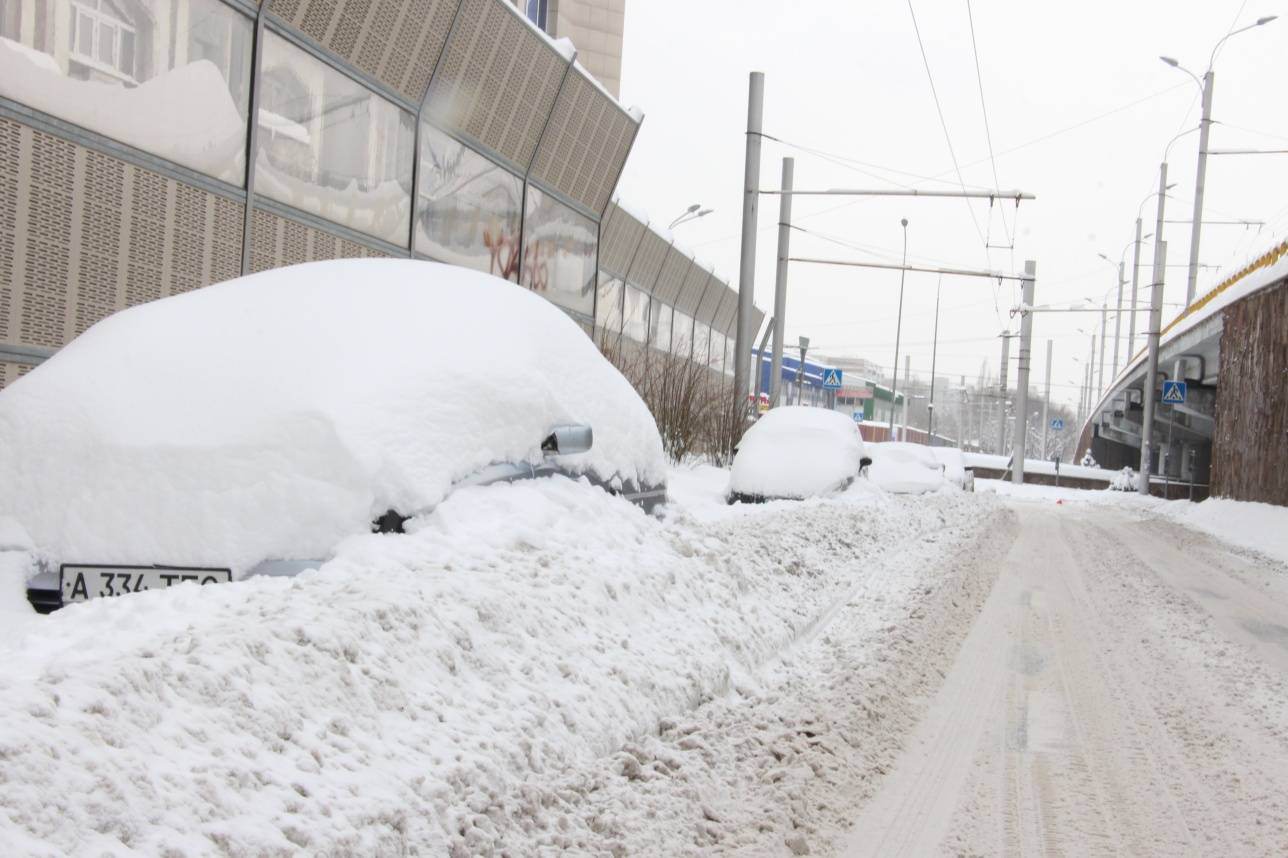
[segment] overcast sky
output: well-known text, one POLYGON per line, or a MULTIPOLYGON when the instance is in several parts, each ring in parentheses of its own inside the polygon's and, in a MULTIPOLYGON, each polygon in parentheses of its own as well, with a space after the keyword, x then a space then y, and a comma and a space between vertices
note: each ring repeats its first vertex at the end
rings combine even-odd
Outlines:
MULTIPOLYGON (((626 12, 622 100, 645 111, 645 120, 618 189, 622 199, 664 225, 695 201, 716 212, 676 228, 677 239, 737 285, 748 72, 765 73, 765 132, 792 145, 765 141, 760 186, 778 188, 783 155, 794 155, 796 188, 960 188, 953 154, 968 189, 1020 189, 1038 198, 1021 204, 966 200, 796 198, 792 220, 811 234, 793 233, 792 255, 897 262, 901 251, 900 217, 908 217, 908 261, 1019 273, 1026 259, 1037 260, 1037 304, 1116 297, 1117 263, 1125 247, 1129 282, 1135 218, 1142 210, 1145 234, 1153 231, 1156 187, 1164 148, 1174 135, 1199 124, 1198 85, 1157 58, 1168 54, 1201 77, 1214 44, 1234 27, 1288 11, 1273 0, 1050 3, 1014 0, 958 2, 807 0, 792 4, 757 0, 631 0, 626 12), (931 75, 948 131, 947 138, 932 94, 931 75), (917 41, 913 12, 925 47, 925 62, 917 41)), ((786 330, 789 344, 805 333, 819 351, 893 363, 899 273, 792 264, 786 330)), ((1231 38, 1217 55, 1211 148, 1288 149, 1288 16, 1231 38)), ((1265 228, 1212 225, 1202 235, 1200 261, 1221 267, 1200 270, 1199 294, 1286 236, 1288 223, 1288 155, 1209 157, 1204 219, 1266 220, 1265 228)), ((937 371, 976 380, 984 361, 995 375, 1016 289, 1010 281, 944 277, 937 371)), ((1076 329, 1099 332, 1100 315, 1039 315, 1034 326, 1034 384, 1041 384, 1047 339, 1054 340, 1053 397, 1075 404, 1090 340, 1076 329)), ((930 373, 936 275, 907 275, 903 343, 916 375, 930 373)), ((1171 146, 1167 219, 1191 218, 1198 135, 1194 132, 1171 146)), ((755 303, 772 310, 778 197, 761 197, 755 303)), ((1189 225, 1166 224, 1169 264, 1166 302, 1184 302, 1189 225)), ((1142 245, 1141 281, 1147 283, 1152 244, 1142 245)), ((1120 363, 1126 359, 1128 319, 1124 317, 1120 363)), ((1106 364, 1112 365, 1112 319, 1106 364)))

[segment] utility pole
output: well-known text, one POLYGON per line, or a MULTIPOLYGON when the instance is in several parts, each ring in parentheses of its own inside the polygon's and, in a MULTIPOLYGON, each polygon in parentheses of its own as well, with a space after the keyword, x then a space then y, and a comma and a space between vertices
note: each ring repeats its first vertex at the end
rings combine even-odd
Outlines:
POLYGON ((1002 355, 999 380, 999 438, 998 451, 999 455, 1005 455, 1006 421, 1006 403, 1010 340, 1013 335, 1008 332, 1002 332, 1002 355))
MULTIPOLYGON (((1012 483, 1021 485, 1024 480, 1024 468, 1027 449, 1028 419, 1028 392, 1030 376, 1030 365, 1033 313, 1031 309, 1024 309, 1021 314, 1019 356, 1017 377, 1016 416, 1013 443, 1014 464, 1012 470, 1012 483)), ((1022 283, 1022 307, 1031 308, 1034 304, 1036 261, 1025 260, 1025 278, 1022 283)))
POLYGON ((908 219, 902 217, 901 222, 903 233, 903 259, 900 272, 900 291, 896 332, 896 348, 893 369, 893 377, 891 391, 891 408, 890 435, 893 439, 895 420, 894 410, 897 393, 898 362, 900 347, 902 309, 906 271, 907 227, 908 219))
POLYGON ((1048 446, 1049 412, 1049 405, 1050 397, 1053 341, 1048 338, 1046 357, 1045 380, 1045 389, 1042 416, 1042 429, 1041 440, 1042 446, 1039 458, 1045 459, 1047 454, 1048 446))
POLYGON ((1193 220, 1187 283, 1186 307, 1190 306, 1195 299, 1201 229, 1202 213, 1205 184, 1205 174, 1208 149, 1214 81, 1214 73, 1210 68, 1203 76, 1202 87, 1202 118, 1200 124, 1200 135, 1194 199, 1193 220))
MULTIPOLYGON (((770 408, 778 407, 781 383, 782 361, 784 343, 786 294, 790 243, 790 229, 792 198, 790 192, 780 195, 780 213, 778 239, 778 252, 775 283, 774 317, 777 322, 774 332, 770 374, 770 408)), ((783 157, 781 185, 785 191, 790 191, 793 185, 794 157, 783 157)))
POLYGON ((1125 283, 1124 262, 1120 259, 1118 274, 1117 309, 1115 320, 1115 340, 1113 352, 1113 360, 1111 381, 1118 376, 1121 332, 1121 324, 1123 305, 1123 295, 1125 283))
MULTIPOLYGON (((905 391, 902 412, 902 427, 899 440, 906 442, 907 437, 909 402, 910 398, 909 393, 905 391)), ((906 382, 910 383, 910 355, 905 355, 905 376, 906 382)))
POLYGON ((1149 495, 1149 480, 1152 469, 1154 417, 1156 407, 1158 359, 1162 301, 1167 251, 1167 241, 1158 241, 1155 245, 1155 253, 1149 324, 1147 331, 1148 349, 1146 372, 1143 388, 1143 412, 1141 462, 1138 478, 1138 492, 1149 495))
POLYGON ((764 75, 760 72, 750 72, 749 84, 740 265, 739 270, 737 324, 735 334, 735 370, 736 412, 740 431, 747 414, 746 398, 750 388, 748 376, 752 343, 756 333, 750 329, 753 312, 758 201, 762 135, 764 75))
POLYGON ((939 320, 940 299, 942 280, 942 275, 937 284, 935 314, 934 335, 932 349, 932 366, 928 410, 928 444, 933 447, 934 415, 935 401, 934 397, 935 385, 935 377, 937 362, 937 343, 939 320))
POLYGON ((1106 342, 1107 314, 1107 304, 1102 303, 1102 321, 1100 339, 1099 370, 1098 372, 1097 391, 1098 397, 1104 390, 1104 377, 1106 342))
POLYGON ((966 448, 966 442, 967 419, 966 406, 967 396, 964 373, 960 378, 959 422, 958 439, 958 447, 964 451, 966 448))
POLYGON ((1129 362, 1134 354, 1134 340, 1136 328, 1137 297, 1142 224, 1141 218, 1137 217, 1135 227, 1134 253, 1132 275, 1131 312, 1129 327, 1129 344, 1125 362, 1129 362))

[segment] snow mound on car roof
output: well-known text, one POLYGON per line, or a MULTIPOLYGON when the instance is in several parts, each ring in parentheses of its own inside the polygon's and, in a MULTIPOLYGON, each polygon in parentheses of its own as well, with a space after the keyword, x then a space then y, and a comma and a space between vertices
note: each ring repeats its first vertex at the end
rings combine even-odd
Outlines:
POLYGON ((585 423, 594 427, 594 449, 564 462, 580 472, 652 483, 664 481, 664 460, 654 421, 640 398, 571 319, 541 297, 494 277, 455 267, 410 260, 336 260, 272 270, 125 310, 98 323, 33 372, 0 393, 0 515, 11 515, 25 526, 39 550, 54 562, 215 564, 241 571, 268 557, 322 558, 340 538, 363 529, 383 510, 417 511, 441 501, 454 482, 493 462, 540 460, 539 444, 556 424, 585 423))
POLYGON ((852 419, 838 412, 815 407, 785 406, 769 410, 743 435, 731 470, 730 491, 748 496, 774 498, 802 498, 816 496, 838 488, 858 473, 864 452, 863 441, 852 419))

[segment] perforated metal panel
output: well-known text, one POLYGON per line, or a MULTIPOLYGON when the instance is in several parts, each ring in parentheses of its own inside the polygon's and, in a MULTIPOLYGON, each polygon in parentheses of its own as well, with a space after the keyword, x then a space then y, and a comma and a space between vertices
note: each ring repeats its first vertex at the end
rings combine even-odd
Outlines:
POLYGON ((123 307, 237 276, 240 266, 243 205, 7 119, 0 119, 0 341, 57 348, 105 316, 123 307))
POLYGON ((387 258, 389 254, 257 208, 253 215, 251 265, 252 271, 257 272, 273 268, 310 261, 343 258, 387 258))
POLYGON ((602 212, 609 201, 637 129, 637 123, 578 69, 573 68, 555 104, 549 130, 542 143, 533 167, 533 176, 545 184, 584 204, 592 211, 602 212))
POLYGON ((737 295, 735 291, 730 289, 721 302, 716 314, 716 320, 714 326, 730 337, 734 336, 736 332, 736 321, 737 295))
POLYGON ((553 108, 567 62, 516 16, 520 13, 501 0, 462 0, 460 12, 428 95, 427 108, 432 118, 477 140, 526 169, 532 162, 540 135, 553 108))
POLYGON ((710 272, 695 261, 691 261, 690 265, 680 292, 677 298, 675 306, 683 312, 695 317, 707 283, 711 276, 710 272))
POLYGON ((435 65, 443 48, 458 4, 456 0, 273 0, 269 10, 281 20, 352 65, 416 103, 423 99, 435 65))
POLYGON ((677 300, 692 262, 690 258, 680 251, 672 247, 668 252, 660 272, 657 283, 654 288, 653 295, 668 304, 674 306, 677 300))
POLYGON ((631 265, 627 282, 649 293, 653 290, 663 263, 670 249, 670 244, 650 230, 644 237, 631 265))
POLYGON ((610 204, 601 228, 601 237, 599 263, 602 270, 624 277, 635 253, 646 226, 618 206, 610 204))
POLYGON ((725 283, 711 273, 705 286, 703 296, 695 314, 698 320, 709 325, 714 325, 716 313, 727 289, 725 283))

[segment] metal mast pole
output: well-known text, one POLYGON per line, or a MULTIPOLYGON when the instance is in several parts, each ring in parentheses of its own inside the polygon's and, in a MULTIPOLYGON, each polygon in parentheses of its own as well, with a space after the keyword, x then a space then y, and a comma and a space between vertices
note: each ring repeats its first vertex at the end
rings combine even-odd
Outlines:
POLYGON ((937 362, 937 341, 939 321, 940 297, 942 282, 942 276, 937 284, 934 332, 932 350, 932 367, 928 408, 928 427, 927 436, 928 444, 933 446, 934 417, 935 400, 934 402, 935 377, 937 362))
POLYGON ((1100 339, 1100 343, 1099 366, 1097 384, 1097 395, 1103 394, 1104 388, 1104 376, 1106 345, 1107 313, 1107 304, 1102 303, 1102 321, 1100 339))
POLYGON ((1049 339, 1047 346, 1045 376, 1045 389, 1042 416, 1042 447, 1039 457, 1045 459, 1048 448, 1049 408, 1051 381, 1052 355, 1053 341, 1049 339))
POLYGON ((1157 389, 1158 358, 1164 274, 1166 265, 1167 241, 1160 241, 1155 243, 1155 253, 1149 324, 1147 331, 1148 353, 1143 393, 1143 414, 1141 460, 1138 482, 1138 492, 1149 495, 1149 480, 1152 468, 1154 418, 1157 389))
POLYGON ((1006 401, 1009 358, 1010 339, 1013 335, 1005 331, 1002 336, 1002 356, 999 381, 999 436, 998 455, 1005 455, 1006 421, 1006 401))
MULTIPOLYGON (((892 441, 894 436, 895 414, 895 407, 897 395, 898 366, 900 347, 902 306, 903 302, 906 270, 900 269, 900 293, 896 332, 896 347, 894 360, 891 393, 891 414, 889 431, 892 441)), ((901 265, 906 266, 907 228, 908 222, 907 218, 901 218, 901 224, 903 231, 903 255, 901 265)))
MULTIPOLYGON (((908 415, 910 396, 906 391, 904 396, 902 412, 901 429, 899 441, 907 442, 908 415)), ((910 383, 910 355, 905 355, 905 380, 910 383)))
MULTIPOLYGON (((778 242, 778 253, 775 283, 774 317, 777 321, 774 332, 770 376, 770 385, 769 399, 771 408, 779 406, 785 327, 785 310, 789 251, 792 196, 789 192, 780 195, 780 212, 778 242)), ((794 169, 794 157, 783 157, 781 187, 786 191, 792 190, 794 169)))
POLYGON ((1124 263, 1120 260, 1118 275, 1117 308, 1115 320, 1115 341, 1113 351, 1113 359, 1111 381, 1118 376, 1121 332, 1121 324, 1123 305, 1123 297, 1125 282, 1125 272, 1124 263))
MULTIPOLYGON (((1021 314, 1019 355, 1017 379, 1016 414, 1013 443, 1014 464, 1012 470, 1012 484, 1022 484, 1024 480, 1024 467, 1027 448, 1028 412, 1028 395, 1033 314, 1030 309, 1021 314)), ((1025 278, 1022 285, 1022 302, 1025 307, 1033 307, 1034 301, 1036 261, 1025 260, 1025 278)))
POLYGON ((1186 307, 1193 303, 1195 297, 1197 276, 1206 165, 1211 118, 1211 112, 1214 82, 1214 72, 1209 69, 1203 77, 1202 111, 1196 179, 1186 298, 1186 307))
POLYGON ((1139 216, 1136 222, 1132 276, 1131 313, 1129 324, 1129 343, 1125 362, 1129 362, 1134 354, 1134 339, 1136 331, 1136 321, 1141 234, 1142 223, 1139 216))
POLYGON ((746 139, 743 209, 738 291, 738 309, 735 342, 735 386, 736 396, 735 413, 739 419, 739 432, 747 413, 748 373, 751 357, 752 341, 756 333, 751 329, 754 295, 757 218, 762 135, 764 75, 760 72, 751 72, 749 82, 748 113, 746 139))

